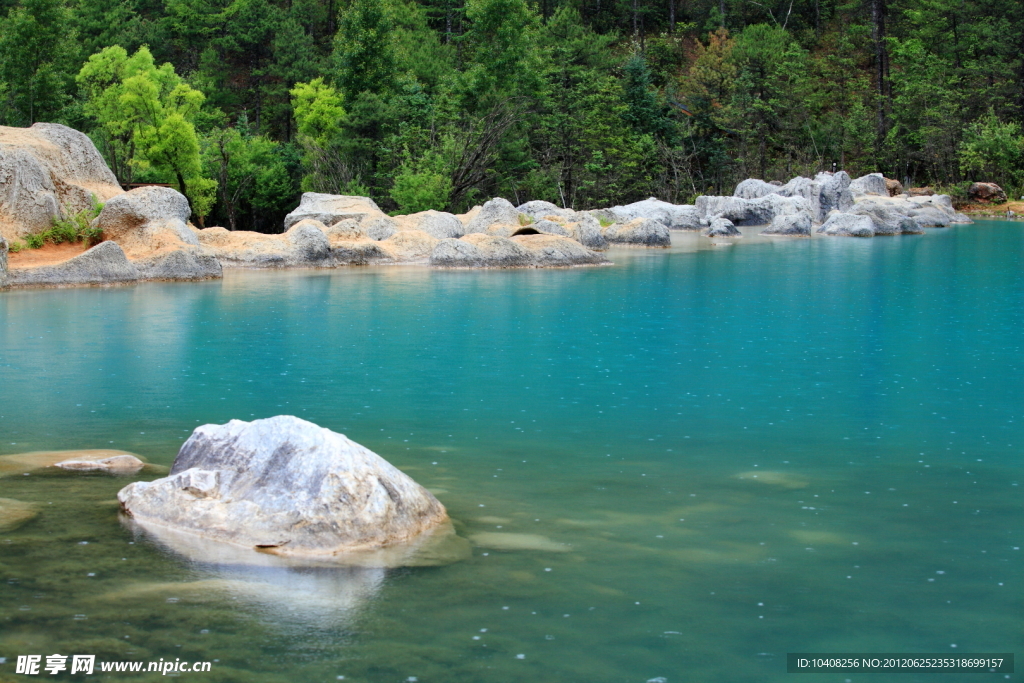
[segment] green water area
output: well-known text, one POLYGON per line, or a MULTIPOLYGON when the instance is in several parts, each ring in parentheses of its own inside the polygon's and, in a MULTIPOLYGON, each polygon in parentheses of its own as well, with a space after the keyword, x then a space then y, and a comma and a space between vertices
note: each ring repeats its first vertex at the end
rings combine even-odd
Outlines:
MULTIPOLYGON (((291 414, 337 431, 377 452, 436 494, 473 548, 470 558, 442 566, 398 568, 290 568, 196 561, 121 521, 115 494, 130 481, 162 477, 160 466, 126 476, 35 468, 0 459, 0 499, 8 499, 0 537, 0 680, 164 681, 157 673, 16 674, 17 655, 95 654, 98 660, 211 661, 210 673, 182 673, 179 678, 210 682, 450 682, 454 683, 847 681, 862 674, 786 674, 787 652, 1024 653, 1022 446, 1024 442, 1024 224, 990 220, 909 237, 759 240, 719 247, 693 235, 675 235, 672 250, 612 250, 614 266, 556 270, 448 271, 402 266, 278 272, 229 271, 221 281, 0 293, 0 456, 73 449, 119 449, 166 468, 196 425, 291 414)), ((873 674, 872 682, 1022 680, 1021 674, 902 674, 873 674)))

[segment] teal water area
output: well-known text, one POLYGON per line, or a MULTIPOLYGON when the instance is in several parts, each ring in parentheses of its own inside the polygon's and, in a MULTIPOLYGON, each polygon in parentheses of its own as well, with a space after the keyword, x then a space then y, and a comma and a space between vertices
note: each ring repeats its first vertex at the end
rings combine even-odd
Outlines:
MULTIPOLYGON (((0 478, 0 496, 38 504, 39 516, 0 537, 0 680, 28 680, 12 672, 17 654, 97 654, 99 659, 211 660, 212 672, 181 676, 201 681, 529 682, 784 681, 787 652, 1023 652, 1021 451, 1024 444, 1024 224, 992 221, 899 238, 779 240, 712 248, 704 239, 682 234, 671 251, 616 250, 613 267, 556 270, 444 271, 407 267, 279 272, 228 272, 223 281, 97 289, 10 291, 0 295, 0 455, 57 449, 118 448, 167 466, 195 425, 291 413, 345 434, 377 452, 436 493, 474 549, 471 559, 447 566, 380 570, 277 570, 193 562, 120 524, 113 500, 130 478, 39 470, 0 478)), ((995 674, 876 674, 872 681, 1006 680, 995 674)), ((159 676, 111 674, 67 680, 159 680, 159 676)), ((851 675, 800 674, 800 682, 846 681, 851 675)))

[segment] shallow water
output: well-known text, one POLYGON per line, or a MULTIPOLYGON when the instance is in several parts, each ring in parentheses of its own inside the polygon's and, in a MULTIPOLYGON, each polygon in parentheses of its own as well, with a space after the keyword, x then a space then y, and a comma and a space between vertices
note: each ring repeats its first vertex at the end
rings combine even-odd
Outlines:
MULTIPOLYGON (((197 424, 291 413, 340 432, 376 451, 439 495, 463 535, 476 541, 472 559, 445 567, 301 572, 192 563, 119 523, 114 498, 131 477, 43 471, 0 477, 0 497, 39 503, 37 518, 0 536, 0 681, 13 680, 17 654, 83 653, 106 659, 216 660, 208 681, 526 681, 783 681, 787 652, 1007 652, 1021 649, 1021 510, 1024 313, 1024 225, 992 221, 914 236, 871 239, 758 240, 712 248, 703 239, 682 234, 671 251, 616 250, 614 267, 539 271, 443 271, 406 267, 297 272, 229 272, 222 282, 0 293, 0 455, 42 450, 117 447, 166 466, 197 424)), ((841 682, 850 676, 820 674, 800 680, 841 682)), ((931 674, 901 674, 900 681, 935 680, 931 674)), ((110 675, 109 680, 157 680, 151 676, 110 675)), ((978 680, 976 675, 943 674, 943 680, 978 680)))

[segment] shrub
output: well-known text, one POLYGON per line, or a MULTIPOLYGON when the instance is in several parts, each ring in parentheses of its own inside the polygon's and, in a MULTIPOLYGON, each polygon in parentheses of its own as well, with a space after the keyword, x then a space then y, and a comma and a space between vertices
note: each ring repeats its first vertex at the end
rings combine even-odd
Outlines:
MULTIPOLYGON (((92 246, 102 241, 102 231, 97 228, 93 228, 89 225, 99 214, 103 206, 93 195, 91 207, 70 215, 64 219, 55 218, 50 229, 40 233, 26 235, 25 240, 26 248, 39 249, 47 243, 56 244, 82 242, 87 246, 92 246)), ((16 252, 20 250, 21 246, 16 249, 12 246, 10 250, 16 252)))

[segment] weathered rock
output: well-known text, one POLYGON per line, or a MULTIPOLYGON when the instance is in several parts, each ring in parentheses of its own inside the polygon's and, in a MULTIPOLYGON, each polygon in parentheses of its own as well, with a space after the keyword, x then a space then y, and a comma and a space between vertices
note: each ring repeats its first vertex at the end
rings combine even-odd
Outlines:
POLYGON ((576 222, 569 223, 566 227, 570 237, 589 249, 601 251, 608 249, 608 243, 602 233, 602 229, 600 221, 594 216, 587 214, 580 214, 576 222))
POLYGON ((190 246, 152 256, 138 259, 133 262, 139 272, 140 279, 151 280, 200 280, 220 278, 223 274, 221 264, 213 254, 204 249, 190 246))
POLYGON ((905 192, 903 186, 898 180, 886 178, 884 180, 886 187, 889 196, 893 197, 901 195, 905 192))
POLYGON ((444 507, 429 492, 376 454, 338 434, 290 415, 249 422, 234 420, 225 425, 206 425, 196 429, 180 450, 168 477, 149 482, 133 482, 118 493, 122 508, 137 524, 170 528, 217 541, 289 557, 343 557, 346 552, 368 550, 404 543, 449 521, 444 507))
POLYGON ((53 220, 92 207, 93 198, 104 201, 124 192, 90 139, 83 133, 59 124, 37 123, 29 128, 15 128, 0 126, 0 234, 11 240, 52 228, 53 220))
POLYGON ((593 265, 608 262, 602 255, 583 246, 571 238, 548 234, 523 234, 512 237, 514 242, 532 253, 534 265, 543 267, 593 265))
POLYGON ((260 268, 301 267, 326 267, 334 264, 330 241, 315 221, 298 221, 284 234, 270 235, 246 231, 229 231, 220 227, 209 228, 199 231, 199 240, 203 246, 210 250, 224 266, 260 268))
POLYGON ((805 213, 813 219, 809 202, 804 197, 787 197, 777 194, 769 194, 755 199, 744 199, 736 197, 710 196, 699 196, 696 201, 696 209, 702 220, 709 223, 714 217, 724 217, 736 225, 768 225, 776 216, 805 213))
POLYGON ((465 234, 478 233, 485 233, 489 227, 495 224, 520 225, 520 212, 508 201, 499 197, 485 202, 473 218, 465 224, 465 234))
POLYGON ((776 216, 772 221, 768 228, 760 233, 766 235, 791 236, 810 236, 811 232, 812 222, 809 215, 802 213, 797 214, 783 215, 776 216))
POLYGON ((198 235, 186 225, 190 214, 189 202, 182 194, 171 188, 150 186, 143 187, 118 195, 107 202, 92 225, 102 230, 104 238, 118 243, 137 268, 141 279, 194 280, 216 278, 222 275, 221 267, 212 253, 201 247, 198 235))
POLYGON ((818 233, 835 236, 870 237, 874 236, 874 226, 871 216, 836 212, 829 216, 825 222, 817 231, 818 233))
POLYGON ((741 233, 729 219, 721 217, 716 217, 710 221, 709 226, 701 234, 710 237, 726 237, 735 238, 742 237, 741 233))
POLYGON ((455 215, 445 212, 430 210, 393 218, 398 225, 399 230, 421 230, 437 239, 452 238, 458 238, 465 234, 465 228, 455 215))
POLYGON ((330 266, 331 246, 326 234, 314 222, 299 221, 284 233, 284 239, 293 246, 296 260, 298 264, 318 266, 330 266))
POLYGON ((557 217, 570 221, 575 219, 577 212, 574 210, 561 208, 550 202, 539 200, 535 200, 525 203, 516 208, 518 212, 532 217, 538 221, 550 216, 557 217))
POLYGON ((698 230, 700 226, 699 217, 695 206, 689 205, 676 205, 652 197, 628 205, 612 207, 606 211, 614 217, 615 222, 622 223, 627 223, 639 218, 651 219, 659 222, 671 230, 698 230))
POLYGON ((144 467, 145 463, 136 456, 126 453, 103 457, 93 457, 77 456, 56 463, 52 466, 63 469, 83 471, 101 470, 116 473, 126 473, 138 471, 144 467))
POLYGON ((484 267, 488 265, 483 250, 474 244, 463 239, 448 238, 439 241, 430 258, 430 264, 439 267, 462 268, 484 267))
POLYGON ((953 223, 971 223, 970 219, 962 214, 956 212, 948 195, 926 195, 909 197, 863 196, 849 212, 873 216, 876 234, 895 234, 909 231, 909 229, 897 228, 897 216, 912 219, 918 227, 946 227, 953 223))
POLYGON ((422 230, 400 230, 395 234, 379 243, 381 248, 394 260, 400 262, 428 261, 439 241, 437 237, 422 230))
POLYGON ((993 203, 1003 203, 1007 201, 1007 196, 1004 190, 1000 186, 995 183, 979 182, 974 182, 970 187, 968 191, 968 198, 971 202, 984 204, 993 203))
POLYGON ((361 226, 369 238, 378 241, 386 239, 392 235, 397 231, 397 223, 391 218, 385 215, 376 217, 368 217, 362 221, 361 226))
POLYGON ((906 194, 910 197, 927 196, 934 194, 934 192, 932 188, 928 186, 923 187, 913 187, 906 190, 906 194))
MULTIPOLYGON (((0 477, 25 474, 44 468, 56 466, 59 462, 72 461, 99 461, 108 460, 120 462, 125 462, 117 458, 129 457, 145 464, 145 460, 139 456, 128 452, 112 449, 91 449, 87 450, 57 451, 37 451, 4 456, 0 456, 0 477)), ((150 469, 156 467, 149 464, 150 469)))
POLYGON ((751 178, 742 181, 736 186, 733 196, 745 199, 756 199, 770 194, 777 193, 781 183, 776 184, 772 184, 756 178, 751 178))
POLYGON ((322 231, 327 237, 329 242, 332 246, 337 242, 348 242, 358 240, 369 239, 368 235, 358 222, 353 219, 344 219, 330 226, 326 226, 322 223, 313 219, 304 219, 295 224, 296 225, 307 223, 322 231))
MULTIPOLYGON (((795 177, 785 184, 769 183, 756 179, 747 179, 738 184, 733 196, 741 199, 758 200, 774 194, 784 197, 800 197, 806 200, 812 221, 821 222, 832 209, 844 210, 853 204, 853 196, 850 191, 850 177, 844 170, 836 173, 825 172, 819 173, 813 179, 802 177, 795 177)), ((700 214, 707 220, 710 217, 706 214, 700 214)), ((755 224, 742 222, 739 224, 755 224)), ((735 221, 731 216, 726 216, 735 221)))
POLYGON ((366 238, 361 240, 347 241, 340 241, 332 243, 331 250, 334 261, 339 265, 367 265, 391 261, 391 255, 383 249, 380 242, 366 238))
POLYGON ((855 199, 866 195, 887 196, 891 196, 887 186, 886 180, 881 173, 872 173, 852 180, 850 186, 850 190, 855 199))
POLYGON ((387 216, 380 209, 373 200, 368 197, 337 195, 308 192, 302 195, 299 206, 285 217, 284 224, 285 231, 290 229, 293 225, 306 218, 314 219, 328 226, 345 219, 353 219, 361 223, 366 220, 371 220, 387 216))
POLYGON ((13 530, 34 518, 38 515, 38 505, 36 504, 17 500, 9 498, 0 498, 0 530, 5 532, 13 530))
POLYGON ((571 237, 571 233, 562 223, 544 219, 540 219, 529 226, 536 230, 538 233, 556 235, 567 237, 571 237))
POLYGON ((4 237, 0 234, 0 288, 5 287, 7 283, 8 261, 8 255, 9 247, 8 243, 4 237))
POLYGON ((637 218, 625 223, 617 223, 605 228, 602 233, 606 240, 612 244, 652 247, 671 247, 671 239, 668 227, 664 223, 648 218, 637 218))
POLYGON ((872 220, 874 235, 917 234, 923 233, 921 226, 912 218, 905 213, 908 209, 909 202, 897 198, 867 197, 855 204, 849 213, 867 216, 872 220))
POLYGON ((52 286, 119 283, 136 281, 140 279, 140 273, 137 267, 128 260, 124 252, 117 243, 108 241, 100 243, 83 253, 59 264, 29 268, 16 268, 8 270, 8 286, 28 286, 41 285, 52 286))
POLYGON ((534 256, 532 252, 511 239, 478 233, 471 233, 457 240, 449 239, 440 241, 431 256, 430 261, 431 265, 443 267, 482 267, 501 268, 526 267, 534 265, 534 256))

